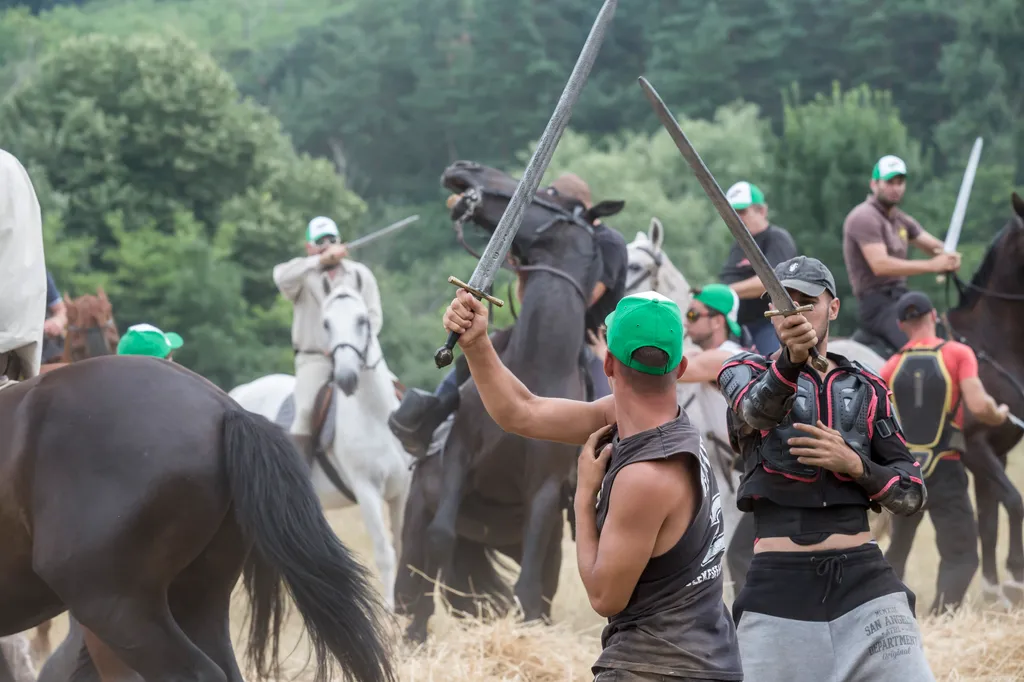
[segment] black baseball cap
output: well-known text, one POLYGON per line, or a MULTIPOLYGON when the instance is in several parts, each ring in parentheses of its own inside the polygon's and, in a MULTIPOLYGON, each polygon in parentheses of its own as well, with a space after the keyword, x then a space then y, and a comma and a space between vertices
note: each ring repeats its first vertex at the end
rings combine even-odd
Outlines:
POLYGON ((911 291, 901 296, 898 300, 896 306, 896 311, 897 317, 900 322, 904 322, 918 318, 929 313, 934 310, 934 306, 927 295, 918 291, 911 291))
POLYGON ((805 256, 798 256, 779 263, 775 268, 774 272, 784 288, 796 290, 808 296, 816 297, 825 291, 829 292, 833 298, 837 297, 835 280, 827 267, 817 259, 805 256))

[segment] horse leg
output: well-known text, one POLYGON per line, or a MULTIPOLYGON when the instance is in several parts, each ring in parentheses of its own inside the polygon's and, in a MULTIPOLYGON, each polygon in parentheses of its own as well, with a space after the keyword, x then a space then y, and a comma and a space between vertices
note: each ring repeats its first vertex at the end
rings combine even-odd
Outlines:
POLYGON ((397 556, 394 548, 388 537, 388 532, 383 513, 384 501, 379 490, 369 480, 353 480, 351 487, 355 496, 367 530, 373 544, 373 551, 383 588, 383 595, 389 609, 394 610, 394 599, 395 573, 397 556))
POLYGON ((456 526, 466 474, 466 465, 462 447, 452 447, 441 456, 442 480, 438 508, 427 529, 428 543, 428 551, 431 555, 432 563, 440 567, 443 575, 451 572, 451 563, 453 559, 456 541, 456 526))
POLYGON ((411 615, 411 620, 405 632, 406 639, 417 644, 426 641, 428 622, 434 611, 433 591, 431 581, 436 576, 438 567, 431 561, 425 525, 429 518, 429 508, 427 504, 427 476, 430 472, 426 470, 436 462, 425 461, 417 465, 403 518, 401 551, 394 590, 397 613, 411 615))
MULTIPOLYGON (((515 586, 515 592, 527 621, 534 620, 543 616, 545 609, 543 595, 544 569, 546 557, 562 518, 560 504, 561 481, 554 477, 548 477, 541 484, 528 504, 528 511, 523 536, 523 551, 520 574, 515 586)), ((545 452, 538 455, 552 457, 556 454, 545 452)))
POLYGON ((37 682, 103 682, 84 640, 85 629, 69 614, 67 635, 43 664, 38 676, 37 682))
POLYGON ((30 645, 26 636, 20 634, 0 638, 0 682, 35 682, 36 674, 31 655, 30 645))
POLYGON ((1000 473, 1005 474, 988 441, 984 436, 969 438, 963 462, 974 475, 975 497, 978 521, 978 531, 981 548, 981 565, 983 598, 986 602, 997 603, 1005 607, 1010 605, 999 584, 996 552, 998 536, 998 508, 1000 497, 997 483, 1000 473))
POLYGON ((549 548, 544 558, 542 581, 542 610, 541 617, 550 624, 553 600, 558 588, 562 561, 562 541, 564 533, 564 526, 560 522, 556 527, 555 531, 552 535, 549 548))
POLYGON ((387 501, 393 546, 396 557, 400 557, 402 553, 402 544, 405 513, 409 497, 412 474, 403 463, 392 477, 393 483, 397 489, 387 501))

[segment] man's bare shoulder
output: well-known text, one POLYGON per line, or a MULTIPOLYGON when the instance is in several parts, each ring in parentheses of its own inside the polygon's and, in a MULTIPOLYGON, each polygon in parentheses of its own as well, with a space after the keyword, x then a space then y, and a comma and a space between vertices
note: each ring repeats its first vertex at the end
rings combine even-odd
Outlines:
POLYGON ((680 453, 680 455, 666 459, 635 462, 624 466, 615 477, 611 490, 612 508, 631 508, 663 511, 677 505, 682 497, 690 495, 692 480, 688 473, 689 468, 696 465, 696 458, 688 453, 680 453))

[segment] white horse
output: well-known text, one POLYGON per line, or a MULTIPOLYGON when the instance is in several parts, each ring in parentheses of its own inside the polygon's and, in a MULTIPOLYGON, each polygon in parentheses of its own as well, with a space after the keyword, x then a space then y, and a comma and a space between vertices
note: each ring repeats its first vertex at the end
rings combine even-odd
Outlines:
MULTIPOLYGON (((374 556, 389 607, 394 608, 394 589, 405 509, 411 483, 413 458, 402 447, 387 425, 388 415, 398 407, 393 381, 377 337, 371 332, 366 305, 356 291, 338 286, 322 303, 322 316, 328 336, 334 368, 333 430, 326 424, 320 441, 331 473, 315 461, 310 477, 325 509, 340 509, 358 503, 373 546, 374 556), (339 490, 330 479, 334 471, 355 497, 355 502, 339 490), (384 502, 388 505, 392 539, 389 543, 383 512, 384 502)), ((292 375, 273 374, 235 388, 228 394, 246 409, 282 423, 277 417, 294 391, 295 379, 292 375)))

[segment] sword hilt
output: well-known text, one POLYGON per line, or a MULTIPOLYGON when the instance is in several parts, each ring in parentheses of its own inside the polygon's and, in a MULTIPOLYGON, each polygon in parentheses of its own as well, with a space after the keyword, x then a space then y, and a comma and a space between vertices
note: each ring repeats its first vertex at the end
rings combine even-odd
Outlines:
MULTIPOLYGON (((771 318, 778 316, 788 316, 813 310, 814 305, 804 305, 788 310, 769 310, 764 313, 764 317, 771 318)), ((813 367, 820 372, 825 372, 828 368, 828 361, 818 351, 817 347, 811 347, 809 351, 810 360, 813 367)))
MULTIPOLYGON (((434 356, 435 365, 439 369, 447 366, 451 364, 453 360, 453 350, 458 340, 460 334, 450 331, 448 337, 444 345, 436 350, 434 356)), ((466 290, 479 300, 486 300, 498 307, 503 307, 505 302, 463 282, 454 276, 450 276, 447 281, 459 288, 466 290)))

